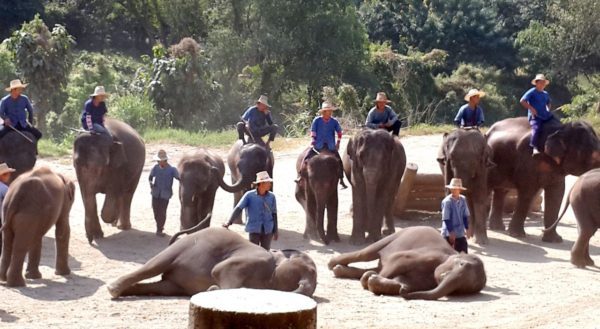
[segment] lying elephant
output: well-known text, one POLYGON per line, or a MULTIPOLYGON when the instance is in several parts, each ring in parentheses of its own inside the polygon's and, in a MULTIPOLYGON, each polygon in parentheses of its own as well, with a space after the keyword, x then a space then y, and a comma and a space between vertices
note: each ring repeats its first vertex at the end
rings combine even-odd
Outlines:
POLYGON ((22 270, 26 254, 28 255, 27 268, 25 276, 30 279, 38 279, 42 277, 38 267, 40 262, 42 243, 42 238, 52 226, 56 225, 56 261, 55 274, 60 275, 66 275, 70 273, 68 262, 68 248, 70 235, 69 214, 74 200, 75 186, 73 182, 45 167, 41 167, 25 173, 20 176, 12 183, 3 203, 3 211, 4 215, 2 228, 3 240, 3 246, 0 265, 0 280, 6 280, 8 286, 25 286, 22 270))
POLYGON ((580 176, 573 186, 568 196, 566 206, 559 217, 554 224, 543 231, 554 230, 564 215, 570 204, 572 206, 577 222, 579 235, 572 248, 571 253, 571 263, 578 267, 594 266, 594 261, 591 259, 589 251, 589 243, 591 238, 600 227, 600 198, 598 192, 598 188, 600 185, 600 169, 593 169, 580 176))
POLYGON ((361 250, 336 256, 331 259, 328 265, 336 277, 341 278, 359 279, 364 288, 378 295, 400 295, 407 299, 419 299, 434 300, 452 294, 470 294, 480 292, 486 285, 486 275, 482 261, 476 256, 462 253, 458 254, 442 237, 436 229, 424 226, 408 227, 375 243, 361 250), (371 261, 379 259, 378 268, 370 269, 361 269, 349 266, 350 263, 371 261))
POLYGON ((268 251, 248 241, 236 233, 223 228, 207 228, 180 239, 151 259, 139 269, 116 280, 108 286, 108 290, 113 298, 135 295, 188 296, 210 289, 221 288, 228 289, 240 287, 289 291, 311 296, 316 288, 316 265, 308 255, 296 250, 274 250, 268 251), (149 283, 137 283, 160 274, 163 274, 160 281, 149 283))

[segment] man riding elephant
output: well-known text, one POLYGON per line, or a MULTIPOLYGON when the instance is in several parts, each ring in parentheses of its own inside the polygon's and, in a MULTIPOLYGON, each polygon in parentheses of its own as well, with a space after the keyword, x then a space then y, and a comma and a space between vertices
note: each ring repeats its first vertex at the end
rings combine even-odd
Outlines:
POLYGON ((34 117, 34 111, 28 96, 22 95, 22 91, 26 88, 28 84, 24 84, 18 79, 10 81, 10 86, 5 89, 11 93, 0 100, 0 116, 4 121, 4 126, 2 130, 0 130, 0 139, 9 132, 14 130, 31 133, 37 141, 42 137, 42 133, 36 128, 32 124, 34 117))
POLYGON ((480 98, 484 97, 485 93, 476 89, 472 89, 465 95, 464 99, 469 103, 463 105, 459 110, 454 120, 455 125, 460 128, 465 127, 470 127, 479 128, 484 122, 484 116, 482 108, 479 106, 480 98))
POLYGON ((241 117, 242 121, 237 123, 236 127, 238 132, 238 137, 245 144, 246 142, 244 134, 249 134, 249 138, 248 142, 257 143, 264 143, 262 139, 263 136, 270 135, 266 143, 267 148, 270 148, 270 142, 274 141, 276 135, 279 127, 274 123, 269 109, 271 106, 269 105, 267 96, 261 95, 254 106, 248 108, 241 117))
POLYGON ((107 109, 105 101, 109 94, 105 92, 104 86, 97 86, 84 105, 84 109, 81 116, 81 121, 83 129, 94 133, 111 135, 110 134, 105 126, 105 120, 107 109))
POLYGON ((369 112, 365 124, 368 128, 377 129, 384 129, 388 131, 392 131, 393 136, 399 136, 399 133, 402 123, 397 115, 389 105, 391 102, 384 92, 378 92, 375 101, 375 105, 369 112))
POLYGON ((551 99, 548 92, 543 89, 551 82, 542 74, 538 74, 531 82, 535 87, 529 89, 522 97, 520 101, 521 105, 528 110, 528 120, 531 127, 531 133, 530 145, 533 149, 532 154, 537 155, 544 151, 539 149, 541 146, 541 133, 545 123, 555 118, 550 111, 551 105, 551 99))

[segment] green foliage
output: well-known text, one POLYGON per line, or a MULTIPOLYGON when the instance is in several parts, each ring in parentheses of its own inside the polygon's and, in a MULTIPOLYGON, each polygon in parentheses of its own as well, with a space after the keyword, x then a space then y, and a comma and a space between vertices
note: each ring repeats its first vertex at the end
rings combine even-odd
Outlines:
MULTIPOLYGON (((580 77, 578 83, 579 94, 573 98, 570 104, 563 105, 561 109, 563 113, 572 118, 592 118, 600 115, 600 74, 596 74, 588 78, 584 77, 580 77)), ((597 118, 594 120, 598 121, 597 118)))
POLYGON ((51 139, 43 138, 38 141, 38 155, 43 158, 46 157, 61 157, 73 154, 72 153, 73 143, 75 136, 73 133, 68 134, 65 138, 58 142, 51 139))
POLYGON ((14 63, 14 59, 12 53, 6 48, 6 44, 0 44, 0 82, 1 86, 8 86, 9 82, 14 79, 18 78, 18 77, 14 63))
POLYGON ((213 147, 227 147, 237 140, 237 131, 233 130, 213 131, 202 130, 197 132, 192 132, 180 129, 168 128, 170 129, 150 129, 145 131, 143 135, 145 142, 168 143, 174 143, 194 146, 213 147))
POLYGON ((156 117, 157 113, 152 102, 145 95, 137 94, 125 94, 117 96, 111 103, 111 110, 110 115, 127 123, 139 132, 143 132, 147 129, 162 126, 157 122, 156 117))

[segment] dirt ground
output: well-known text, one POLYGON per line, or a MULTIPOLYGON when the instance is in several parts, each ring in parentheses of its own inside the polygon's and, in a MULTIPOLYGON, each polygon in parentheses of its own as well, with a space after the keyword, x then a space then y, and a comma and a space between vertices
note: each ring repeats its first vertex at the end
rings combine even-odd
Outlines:
MULTIPOLYGON (((559 244, 542 243, 540 238, 541 224, 539 214, 526 222, 527 239, 515 239, 503 233, 490 232, 490 244, 483 246, 470 243, 470 251, 482 257, 487 271, 487 286, 480 294, 466 297, 453 297, 436 301, 406 301, 401 298, 376 296, 362 289, 358 281, 335 279, 325 265, 332 255, 357 249, 347 243, 351 228, 349 209, 351 202, 351 189, 340 191, 339 229, 343 242, 328 246, 303 240, 304 212, 294 197, 295 160, 302 147, 291 140, 285 150, 275 150, 276 160, 274 175, 280 222, 280 240, 273 243, 273 248, 294 248, 306 251, 318 265, 318 285, 314 297, 318 304, 318 326, 322 328, 387 328, 400 327, 423 328, 443 327, 476 328, 600 328, 598 309, 600 302, 600 268, 578 269, 569 264, 570 249, 577 234, 574 216, 570 210, 557 229, 565 241, 559 244)), ((85 238, 83 205, 78 191, 71 215, 70 263, 72 274, 66 277, 54 276, 54 231, 45 236, 41 269, 43 280, 28 280, 27 287, 16 289, 0 286, 0 328, 179 328, 187 326, 188 298, 126 298, 112 301, 105 286, 119 276, 135 269, 166 247, 169 236, 160 238, 154 235, 155 225, 152 214, 147 176, 152 165, 151 156, 162 146, 172 155, 174 165, 182 155, 195 149, 177 145, 147 145, 147 161, 132 206, 132 230, 122 232, 103 223, 105 238, 90 246, 85 238)), ((434 156, 442 136, 404 137, 408 160, 419 165, 419 172, 439 172, 434 156)), ((212 226, 220 225, 227 217, 232 207, 232 194, 218 190, 212 226)), ((417 214, 406 220, 401 218, 396 221, 396 228, 417 225, 440 225, 439 214, 417 214)), ((47 165, 75 179, 75 174, 69 158, 38 161, 38 165, 47 165)), ((169 206, 166 232, 173 235, 179 227, 179 202, 175 197, 169 206)), ((600 238, 597 234, 591 241, 590 250, 593 258, 600 264, 600 238)), ((233 230, 243 235, 243 227, 237 226, 233 230)), ((574 177, 568 177, 568 187, 574 182, 574 177)), ((224 156, 227 150, 216 150, 224 156)))

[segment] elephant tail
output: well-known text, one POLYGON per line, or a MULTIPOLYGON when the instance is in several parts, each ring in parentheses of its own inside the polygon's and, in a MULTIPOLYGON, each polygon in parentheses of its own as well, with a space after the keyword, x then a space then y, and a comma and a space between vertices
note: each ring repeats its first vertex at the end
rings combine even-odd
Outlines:
POLYGON ((177 239, 180 235, 186 234, 190 234, 201 230, 210 226, 210 223, 212 215, 211 213, 208 213, 206 217, 196 225, 190 228, 183 230, 179 232, 175 233, 169 241, 169 245, 173 244, 177 239))
POLYGON ((561 213, 555 222, 549 227, 542 230, 544 232, 550 231, 556 228, 558 224, 559 223, 566 212, 570 205, 570 198, 572 190, 572 188, 569 192, 566 202, 565 206, 561 213))

